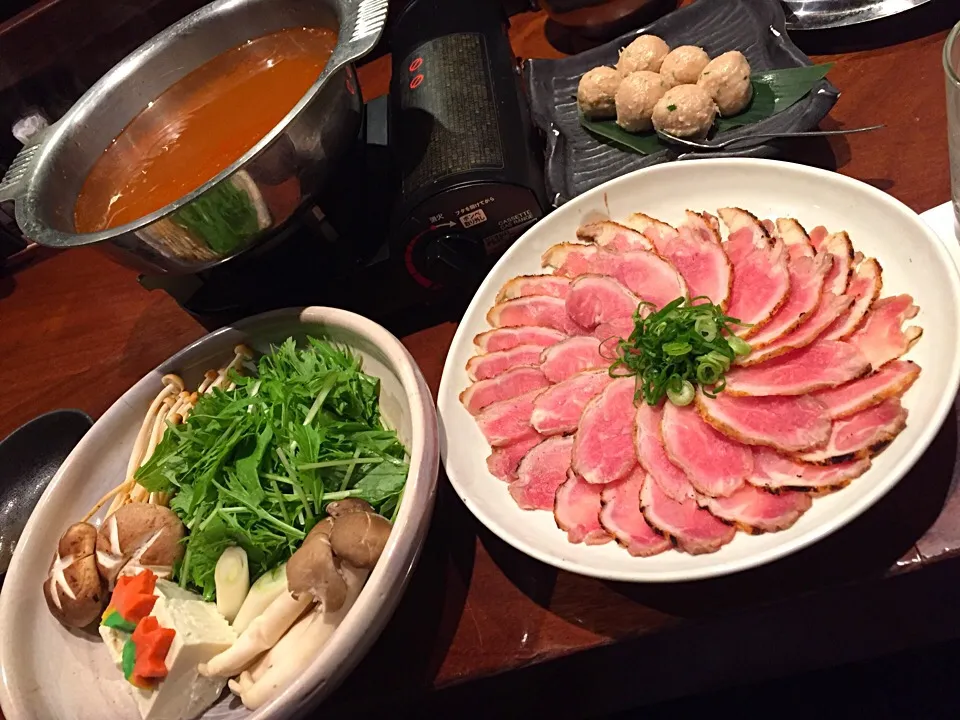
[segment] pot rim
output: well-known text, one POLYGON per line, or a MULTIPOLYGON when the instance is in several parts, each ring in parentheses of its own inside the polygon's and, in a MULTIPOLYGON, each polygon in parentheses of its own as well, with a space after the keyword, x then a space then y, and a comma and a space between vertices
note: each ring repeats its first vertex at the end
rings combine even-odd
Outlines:
MULTIPOLYGON (((347 80, 359 94, 359 86, 350 64, 371 51, 380 38, 386 19, 388 0, 331 0, 339 24, 337 41, 332 54, 319 77, 287 114, 247 152, 196 189, 151 213, 126 224, 91 233, 68 232, 55 229, 38 220, 35 214, 36 200, 32 195, 36 172, 69 127, 93 104, 99 101, 99 92, 119 75, 141 65, 144 58, 157 52, 157 46, 165 46, 167 41, 235 5, 237 0, 215 0, 166 28, 138 47, 99 78, 60 119, 43 132, 37 140, 23 148, 20 155, 29 155, 23 165, 29 165, 21 180, 14 179, 10 184, 18 187, 11 193, 16 203, 15 212, 17 222, 24 234, 41 245, 60 248, 80 247, 112 239, 145 227, 180 209, 240 170, 272 144, 330 82, 345 69, 349 74, 347 80)), ((11 171, 21 159, 19 155, 11 165, 11 171)))

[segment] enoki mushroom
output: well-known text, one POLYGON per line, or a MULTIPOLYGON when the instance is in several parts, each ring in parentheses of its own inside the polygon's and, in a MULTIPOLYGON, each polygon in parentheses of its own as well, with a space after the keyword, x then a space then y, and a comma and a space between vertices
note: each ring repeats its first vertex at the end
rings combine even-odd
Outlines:
POLYGON ((229 371, 242 372, 243 363, 253 358, 253 352, 243 344, 234 348, 235 356, 227 366, 218 370, 208 370, 204 375, 204 379, 195 392, 186 390, 183 379, 174 373, 162 377, 163 388, 151 404, 142 423, 134 443, 123 482, 104 494, 84 517, 82 522, 87 522, 105 505, 110 502, 106 515, 108 517, 123 505, 132 502, 143 502, 167 506, 170 499, 169 494, 162 492, 150 492, 136 481, 135 472, 148 461, 163 437, 168 426, 181 424, 186 421, 201 395, 211 392, 214 387, 230 389, 234 386, 229 379, 229 371))

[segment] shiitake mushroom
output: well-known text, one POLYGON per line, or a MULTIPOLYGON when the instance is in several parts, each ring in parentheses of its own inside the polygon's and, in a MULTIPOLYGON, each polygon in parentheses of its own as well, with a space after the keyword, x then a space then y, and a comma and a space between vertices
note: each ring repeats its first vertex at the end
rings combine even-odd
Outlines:
POLYGON ((98 570, 95 555, 97 539, 97 529, 89 523, 79 522, 67 528, 60 540, 47 577, 43 585, 43 593, 50 611, 63 625, 80 628, 85 627, 99 618, 108 597, 106 585, 98 570))
POLYGON ((112 588, 121 571, 128 565, 147 567, 161 577, 169 576, 175 563, 181 558, 184 550, 182 542, 185 532, 184 525, 173 511, 163 506, 145 503, 131 503, 124 505, 106 519, 96 538, 96 559, 98 570, 112 588))

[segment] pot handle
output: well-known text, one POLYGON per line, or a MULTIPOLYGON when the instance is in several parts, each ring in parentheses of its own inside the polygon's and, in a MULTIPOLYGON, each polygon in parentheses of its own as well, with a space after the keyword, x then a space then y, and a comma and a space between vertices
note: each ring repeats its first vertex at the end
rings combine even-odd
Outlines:
POLYGON ((30 137, 25 145, 15 157, 0 181, 0 202, 21 199, 29 186, 33 173, 34 160, 38 157, 46 139, 53 133, 61 121, 57 120, 30 137))
POLYGON ((347 63, 352 63, 370 52, 378 42, 386 22, 389 0, 344 0, 339 4, 342 12, 339 42, 328 64, 331 74, 347 63))
POLYGON ((33 161, 39 153, 43 142, 38 142, 23 147, 14 159, 6 172, 0 180, 0 202, 11 200, 17 200, 23 196, 27 188, 32 171, 33 161))

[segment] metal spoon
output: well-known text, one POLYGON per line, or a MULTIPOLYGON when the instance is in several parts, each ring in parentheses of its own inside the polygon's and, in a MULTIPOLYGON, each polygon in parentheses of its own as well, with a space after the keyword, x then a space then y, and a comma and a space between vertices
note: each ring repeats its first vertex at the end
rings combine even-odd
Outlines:
POLYGON ((756 133, 746 136, 729 139, 717 142, 704 142, 679 137, 657 130, 657 135, 666 142, 697 150, 712 151, 721 150, 733 144, 749 141, 758 138, 784 138, 829 136, 861 133, 880 129, 886 126, 881 124, 867 127, 833 130, 822 130, 795 132, 789 131, 770 133, 756 133))

